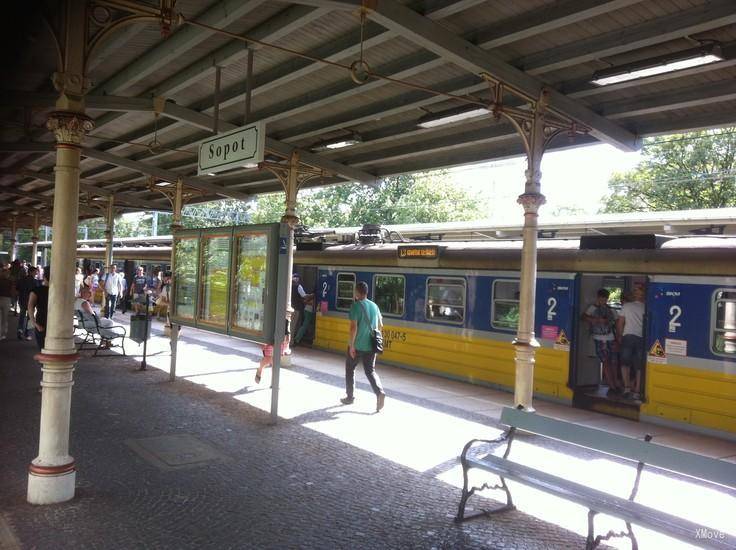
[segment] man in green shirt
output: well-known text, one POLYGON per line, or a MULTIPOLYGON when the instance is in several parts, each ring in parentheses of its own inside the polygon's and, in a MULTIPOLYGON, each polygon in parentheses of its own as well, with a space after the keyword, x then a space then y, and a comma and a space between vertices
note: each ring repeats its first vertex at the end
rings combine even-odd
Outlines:
POLYGON ((367 299, 368 287, 366 283, 361 281, 357 283, 355 293, 355 300, 349 312, 350 326, 349 344, 346 360, 346 396, 340 400, 344 404, 352 404, 354 400, 355 378, 355 369, 359 361, 362 361, 365 373, 377 398, 376 412, 383 408, 385 400, 385 394, 379 378, 375 370, 376 354, 373 348, 372 329, 382 329, 382 317, 378 306, 372 301, 367 299))

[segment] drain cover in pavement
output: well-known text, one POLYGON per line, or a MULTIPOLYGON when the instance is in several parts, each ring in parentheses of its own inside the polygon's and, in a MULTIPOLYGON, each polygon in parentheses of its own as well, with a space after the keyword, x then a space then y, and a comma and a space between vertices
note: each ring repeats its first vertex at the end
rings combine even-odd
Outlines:
POLYGON ((140 439, 129 439, 124 442, 148 462, 161 469, 177 469, 197 466, 220 459, 224 459, 227 457, 208 444, 188 434, 179 434, 140 439))

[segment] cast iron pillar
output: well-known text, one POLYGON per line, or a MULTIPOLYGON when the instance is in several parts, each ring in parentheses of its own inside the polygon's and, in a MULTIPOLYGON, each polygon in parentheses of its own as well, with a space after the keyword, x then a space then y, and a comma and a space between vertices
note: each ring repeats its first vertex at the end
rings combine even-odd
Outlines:
POLYGON ((34 213, 33 225, 32 234, 32 240, 31 265, 35 266, 38 265, 38 252, 39 230, 39 217, 38 213, 34 213))
POLYGON ((112 265, 113 259, 113 248, 114 226, 114 218, 115 214, 114 205, 114 196, 108 196, 108 203, 105 210, 106 223, 105 236, 106 241, 105 260, 105 265, 107 269, 112 265))
POLYGON ((74 366, 78 359, 73 334, 73 288, 75 276, 81 145, 84 135, 93 128, 92 120, 84 115, 84 94, 86 87, 84 68, 86 2, 68 1, 65 7, 65 39, 63 43, 63 65, 54 76, 54 83, 60 94, 55 111, 49 115, 47 126, 56 136, 56 156, 53 213, 53 237, 49 295, 44 348, 36 357, 42 364, 42 388, 39 453, 29 466, 27 501, 33 504, 50 504, 68 501, 74 497, 76 472, 74 459, 69 453, 70 413, 74 366))
POLYGON ((544 87, 537 98, 531 97, 506 85, 485 72, 482 76, 489 84, 492 97, 491 112, 496 119, 503 117, 513 124, 522 140, 527 157, 525 192, 516 200, 524 209, 523 241, 520 271, 519 320, 516 337, 513 342, 515 350, 515 377, 514 400, 515 406, 533 411, 534 372, 536 349, 540 345, 535 336, 535 307, 537 268, 538 213, 546 198, 541 192, 541 164, 543 155, 552 140, 561 133, 567 133, 571 138, 580 133, 587 133, 589 129, 572 120, 548 111, 549 93, 544 87), (526 108, 504 106, 504 96, 512 94, 526 104, 526 108))

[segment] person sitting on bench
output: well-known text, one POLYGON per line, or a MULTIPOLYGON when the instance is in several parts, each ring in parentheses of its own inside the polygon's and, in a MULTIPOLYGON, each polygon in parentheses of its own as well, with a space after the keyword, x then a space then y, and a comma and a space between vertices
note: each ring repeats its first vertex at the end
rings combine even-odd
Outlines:
POLYGON ((95 327, 95 318, 99 329, 99 333, 102 340, 100 349, 110 349, 112 339, 120 335, 111 330, 106 330, 115 325, 113 320, 106 318, 100 318, 93 309, 89 301, 92 295, 91 290, 85 286, 80 293, 80 297, 75 300, 75 310, 82 312, 82 318, 80 322, 87 327, 95 327))

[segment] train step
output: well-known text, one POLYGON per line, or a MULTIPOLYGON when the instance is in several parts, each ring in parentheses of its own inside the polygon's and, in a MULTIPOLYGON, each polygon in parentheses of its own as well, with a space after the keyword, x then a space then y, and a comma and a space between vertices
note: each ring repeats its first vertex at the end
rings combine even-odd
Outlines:
POLYGON ((608 389, 604 386, 597 389, 594 388, 575 392, 573 399, 573 406, 584 409, 638 421, 641 402, 630 399, 625 399, 620 396, 610 396, 606 395, 608 389))

